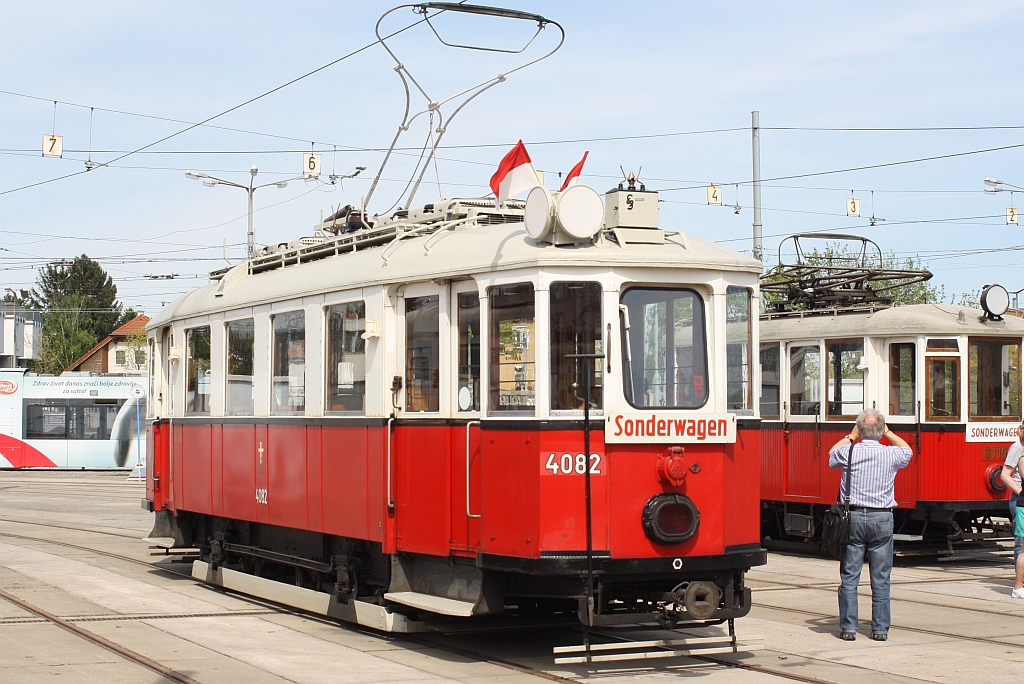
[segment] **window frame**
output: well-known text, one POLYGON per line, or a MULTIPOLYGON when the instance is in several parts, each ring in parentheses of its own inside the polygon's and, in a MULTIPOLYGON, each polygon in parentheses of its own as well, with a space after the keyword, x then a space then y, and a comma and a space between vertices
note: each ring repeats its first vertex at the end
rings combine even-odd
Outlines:
POLYGON ((782 360, 789 360, 783 350, 784 346, 781 341, 761 341, 758 346, 759 374, 757 411, 760 418, 770 420, 781 420, 783 411, 784 398, 782 364, 782 360), (777 412, 773 414, 764 414, 761 410, 763 401, 764 379, 765 375, 761 361, 761 353, 768 347, 774 347, 777 355, 778 392, 777 403, 777 412))
MULTIPOLYGON (((620 388, 623 397, 631 408, 640 411, 663 410, 676 410, 691 411, 703 409, 711 402, 715 390, 711 375, 714 367, 711 362, 709 351, 709 330, 712 326, 708 318, 709 307, 705 295, 696 283, 692 285, 650 284, 636 283, 620 289, 618 300, 622 358, 621 365, 624 370, 621 376, 620 388), (632 355, 636 351, 629 347, 629 361, 627 369, 627 349, 629 335, 624 326, 623 310, 629 308, 623 301, 624 297, 633 290, 676 292, 690 292, 700 306, 703 326, 703 355, 705 384, 703 402, 690 406, 637 406, 633 400, 633 378, 632 355), (627 377, 631 386, 627 388, 626 383, 627 377)), ((629 320, 630 327, 637 325, 637 321, 629 320)), ((668 336, 666 332, 666 347, 668 336)))
MULTIPOLYGON (((602 417, 605 412, 604 408, 607 402, 607 392, 608 374, 604 371, 608 352, 607 348, 605 312, 605 296, 603 284, 600 280, 590 279, 573 280, 565 278, 561 278, 548 284, 547 330, 548 343, 546 348, 547 358, 547 370, 549 375, 547 396, 549 415, 554 418, 561 417, 578 418, 584 415, 584 408, 575 409, 555 408, 555 397, 556 385, 554 381, 556 364, 552 354, 554 323, 552 319, 553 309, 551 302, 551 292, 554 287, 573 284, 587 286, 597 286, 597 303, 596 310, 599 321, 597 326, 598 334, 595 338, 595 349, 599 346, 600 350, 592 353, 605 353, 605 359, 591 359, 595 377, 600 381, 600 393, 596 408, 591 408, 589 412, 591 416, 602 417)), ((538 325, 535 310, 535 329, 538 325)), ((577 359, 577 363, 583 364, 583 359, 577 359)), ((591 385, 592 392, 596 385, 591 385)), ((591 400, 595 401, 592 393, 591 400)), ((580 388, 581 394, 585 390, 580 388)))
POLYGON ((922 401, 922 385, 920 371, 925 362, 920 338, 907 338, 899 338, 885 339, 884 348, 885 387, 886 405, 889 410, 885 413, 887 423, 897 423, 902 422, 913 423, 917 422, 921 413, 919 407, 922 401), (913 357, 911 368, 913 378, 912 391, 913 396, 912 415, 902 415, 892 412, 892 374, 893 370, 892 357, 892 347, 899 345, 911 345, 913 357))
POLYGON ((324 305, 322 310, 323 320, 323 352, 324 366, 322 375, 324 388, 323 403, 324 415, 351 416, 363 416, 367 414, 368 376, 367 372, 368 358, 366 338, 362 337, 366 331, 366 322, 369 318, 367 312, 367 301, 362 296, 341 301, 335 301, 324 305), (362 401, 362 408, 357 410, 343 410, 333 409, 329 407, 331 395, 330 391, 331 342, 330 313, 332 308, 351 305, 354 304, 363 304, 363 332, 360 336, 363 341, 363 361, 364 371, 362 401))
MULTIPOLYGON (((734 285, 727 285, 725 292, 725 359, 726 369, 725 386, 726 410, 737 415, 750 416, 755 415, 753 393, 755 377, 753 361, 754 341, 754 326, 755 316, 753 302, 753 292, 751 288, 734 285), (741 376, 744 368, 746 369, 746 389, 743 406, 736 408, 730 407, 729 394, 730 381, 729 376, 729 356, 728 349, 730 344, 729 333, 729 326, 728 305, 730 295, 737 295, 741 293, 745 294, 747 323, 745 340, 747 349, 743 363, 740 367, 741 376)), ((758 389, 758 404, 760 399, 760 383, 758 389)), ((745 383, 741 378, 741 386, 745 383)), ((760 354, 760 344, 758 350, 760 354)))
POLYGON ((422 290, 418 288, 414 290, 407 289, 402 297, 401 326, 400 336, 401 352, 400 357, 403 387, 401 402, 401 413, 411 416, 418 416, 422 415, 435 416, 444 412, 444 384, 446 380, 442 375, 441 362, 445 356, 442 348, 443 334, 445 327, 443 306, 445 297, 439 288, 422 290), (408 304, 410 300, 426 299, 433 298, 437 300, 436 368, 437 389, 437 409, 419 411, 410 408, 410 391, 411 387, 410 376, 411 369, 409 364, 410 360, 409 338, 409 313, 408 304))
POLYGON ((1018 337, 986 336, 980 336, 974 335, 967 338, 966 354, 961 355, 965 360, 964 364, 966 367, 968 384, 966 396, 966 411, 965 422, 1021 422, 1021 405, 1024 400, 1021 384, 1022 373, 1020 367, 1024 340, 1018 337), (1016 344, 1018 351, 1018 380, 1017 384, 1018 400, 1018 413, 1012 414, 995 416, 991 415, 971 415, 971 404, 972 382, 976 377, 971 371, 971 353, 972 343, 979 341, 1009 344, 1016 344))
POLYGON ((309 384, 308 379, 308 351, 304 351, 303 360, 303 408, 293 410, 276 408, 275 393, 275 378, 280 376, 275 376, 276 366, 276 357, 277 345, 275 324, 278 317, 297 314, 301 316, 303 324, 303 338, 304 350, 308 350, 308 332, 309 328, 307 324, 305 307, 271 312, 269 316, 269 335, 270 339, 269 350, 270 361, 268 370, 270 407, 270 416, 297 416, 304 415, 309 408, 307 388, 309 384))
MULTIPOLYGON (((833 402, 828 393, 829 387, 829 382, 832 378, 832 365, 829 361, 829 352, 832 344, 853 343, 860 342, 861 348, 860 358, 866 358, 867 345, 864 337, 851 337, 849 338, 824 338, 824 353, 821 357, 825 372, 823 373, 824 385, 823 403, 825 410, 824 414, 825 420, 849 422, 856 419, 857 415, 865 409, 867 402, 867 375, 865 370, 860 370, 861 376, 862 391, 861 410, 854 414, 844 414, 833 415, 830 411, 830 406, 833 402)), ((840 384, 844 378, 839 378, 840 384)))
MULTIPOLYGON (((488 349, 484 330, 486 326, 485 312, 489 299, 481 294, 479 284, 474 280, 452 283, 449 295, 451 330, 449 345, 450 371, 448 381, 451 387, 450 398, 450 415, 457 417, 474 419, 482 414, 488 391, 485 384, 488 349), (461 313, 460 298, 465 295, 476 295, 478 310, 478 326, 475 337, 478 341, 478 359, 479 365, 478 374, 475 380, 477 384, 476 391, 477 406, 461 410, 459 403, 461 372, 460 360, 461 346, 461 313)), ((468 352, 471 361, 472 353, 468 352)))
MULTIPOLYGON (((212 407, 213 386, 212 367, 213 354, 212 343, 212 337, 213 329, 212 322, 208 321, 206 323, 189 328, 184 329, 185 346, 184 377, 183 389, 185 393, 184 398, 184 415, 210 415, 212 407), (208 357, 206 361, 208 366, 206 372, 210 375, 209 390, 206 394, 206 406, 204 410, 193 410, 194 400, 190 402, 188 396, 191 377, 192 345, 192 336, 195 331, 204 329, 207 331, 207 339, 208 357)), ((203 395, 199 391, 199 383, 197 378, 195 397, 203 395)))
POLYGON ((824 412, 824 404, 827 399, 824 381, 824 370, 821 366, 826 362, 823 339, 792 341, 786 343, 784 347, 786 364, 784 392, 781 398, 785 403, 784 415, 786 421, 795 422, 815 422, 821 420, 824 412), (818 408, 817 413, 795 413, 793 403, 792 350, 803 347, 812 347, 817 348, 819 368, 819 376, 817 380, 819 399, 817 400, 818 408))
MULTIPOLYGON (((541 410, 541 404, 547 400, 541 393, 544 385, 539 374, 545 367, 542 363, 542 353, 538 349, 544 349, 546 345, 538 346, 538 340, 541 324, 538 313, 545 311, 539 304, 539 289, 536 283, 529 279, 516 279, 509 282, 492 284, 487 287, 486 305, 486 320, 482 309, 482 325, 486 325, 486 404, 482 401, 489 416, 499 416, 513 418, 525 418, 537 416, 541 410), (499 354, 495 345, 500 339, 500 335, 495 335, 495 326, 501 319, 495 316, 494 303, 501 289, 528 286, 532 294, 532 336, 529 349, 534 350, 533 361, 523 361, 532 364, 533 404, 506 408, 500 406, 500 396, 501 386, 499 354), (496 368, 498 373, 496 378, 495 372, 496 368)), ((523 382, 531 382, 528 376, 523 382)))
POLYGON ((961 416, 963 409, 962 402, 962 359, 960 355, 946 355, 934 354, 925 358, 925 380, 926 384, 925 405, 925 422, 933 422, 952 423, 961 422, 961 416), (955 376, 957 380, 955 397, 953 403, 956 408, 956 416, 933 416, 931 399, 932 393, 932 379, 929 364, 935 361, 953 361, 956 365, 956 371, 955 376))
POLYGON ((255 394, 257 371, 256 341, 257 331, 256 318, 252 315, 244 317, 224 320, 223 326, 224 336, 223 340, 224 358, 223 370, 224 374, 224 416, 254 416, 257 402, 255 394), (230 328, 232 324, 247 321, 253 322, 253 350, 251 384, 253 395, 252 408, 248 411, 234 411, 230 409, 230 392, 229 388, 230 376, 230 328))

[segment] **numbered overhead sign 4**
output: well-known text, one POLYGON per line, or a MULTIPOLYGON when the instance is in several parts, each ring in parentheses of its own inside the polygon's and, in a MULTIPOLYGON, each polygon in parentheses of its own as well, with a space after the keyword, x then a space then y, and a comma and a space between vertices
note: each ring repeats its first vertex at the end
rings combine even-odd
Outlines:
POLYGON ((846 199, 847 209, 846 215, 849 216, 860 217, 860 200, 852 197, 846 199))
POLYGON ((723 205, 721 187, 719 186, 710 185, 706 187, 707 195, 707 201, 709 205, 723 205))
POLYGON ((42 156, 62 157, 63 136, 47 134, 43 136, 42 149, 42 156))
POLYGON ((315 153, 304 153, 303 158, 303 169, 302 173, 307 176, 316 177, 320 175, 321 169, 321 154, 315 153))
POLYGON ((1006 209, 1006 225, 1018 225, 1018 212, 1017 208, 1011 207, 1006 209))

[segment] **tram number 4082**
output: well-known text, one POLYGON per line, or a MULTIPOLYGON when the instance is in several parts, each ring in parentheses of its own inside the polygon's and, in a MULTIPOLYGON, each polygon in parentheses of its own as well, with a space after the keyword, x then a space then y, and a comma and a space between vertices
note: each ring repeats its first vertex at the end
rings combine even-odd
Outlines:
MULTIPOLYGON (((585 474, 587 466, 587 457, 583 454, 574 454, 565 453, 559 456, 554 453, 551 453, 544 467, 554 475, 585 474)), ((602 474, 601 467, 601 454, 590 454, 590 474, 595 475, 602 474)))
POLYGON ((255 491, 256 503, 267 505, 267 488, 257 488, 255 491))

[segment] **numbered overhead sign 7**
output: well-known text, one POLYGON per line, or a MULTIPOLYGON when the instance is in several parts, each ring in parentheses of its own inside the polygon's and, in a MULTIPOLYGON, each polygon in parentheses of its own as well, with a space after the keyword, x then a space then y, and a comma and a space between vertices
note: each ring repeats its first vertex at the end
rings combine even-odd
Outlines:
POLYGON ((320 175, 321 169, 321 154, 315 153, 304 153, 303 158, 303 169, 302 173, 307 176, 316 177, 320 175))
POLYGON ((63 136, 47 134, 43 136, 42 149, 42 156, 62 157, 63 136))
POLYGON ((852 197, 846 199, 847 206, 847 210, 846 215, 849 216, 860 217, 860 200, 852 197))
POLYGON ((1017 208, 1011 207, 1006 209, 1006 225, 1018 225, 1018 212, 1017 208))
POLYGON ((706 187, 707 193, 707 201, 709 205, 722 205, 722 198, 721 187, 719 186, 710 185, 706 187))

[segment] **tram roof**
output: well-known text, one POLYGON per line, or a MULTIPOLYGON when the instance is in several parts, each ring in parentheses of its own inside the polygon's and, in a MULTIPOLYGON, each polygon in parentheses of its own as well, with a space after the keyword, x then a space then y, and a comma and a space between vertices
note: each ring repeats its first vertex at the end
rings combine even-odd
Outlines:
POLYGON ((1009 335, 1018 336, 1024 334, 1024 319, 1008 315, 1000 321, 986 320, 981 309, 941 304, 918 304, 891 307, 870 312, 829 314, 820 312, 803 316, 762 317, 759 330, 761 341, 869 336, 888 337, 925 335, 934 336, 985 335, 990 336, 1009 335))
POLYGON ((446 232, 409 237, 387 248, 388 260, 381 258, 386 247, 379 246, 252 274, 222 275, 222 281, 228 280, 221 297, 214 295, 223 282, 214 282, 182 295, 157 314, 146 328, 152 329, 174 320, 367 286, 428 281, 433 279, 468 277, 478 274, 528 268, 558 268, 562 267, 684 269, 713 270, 761 274, 761 262, 732 249, 681 233, 665 232, 665 244, 628 243, 623 247, 608 239, 592 244, 557 246, 530 238, 520 223, 466 227, 446 232))

